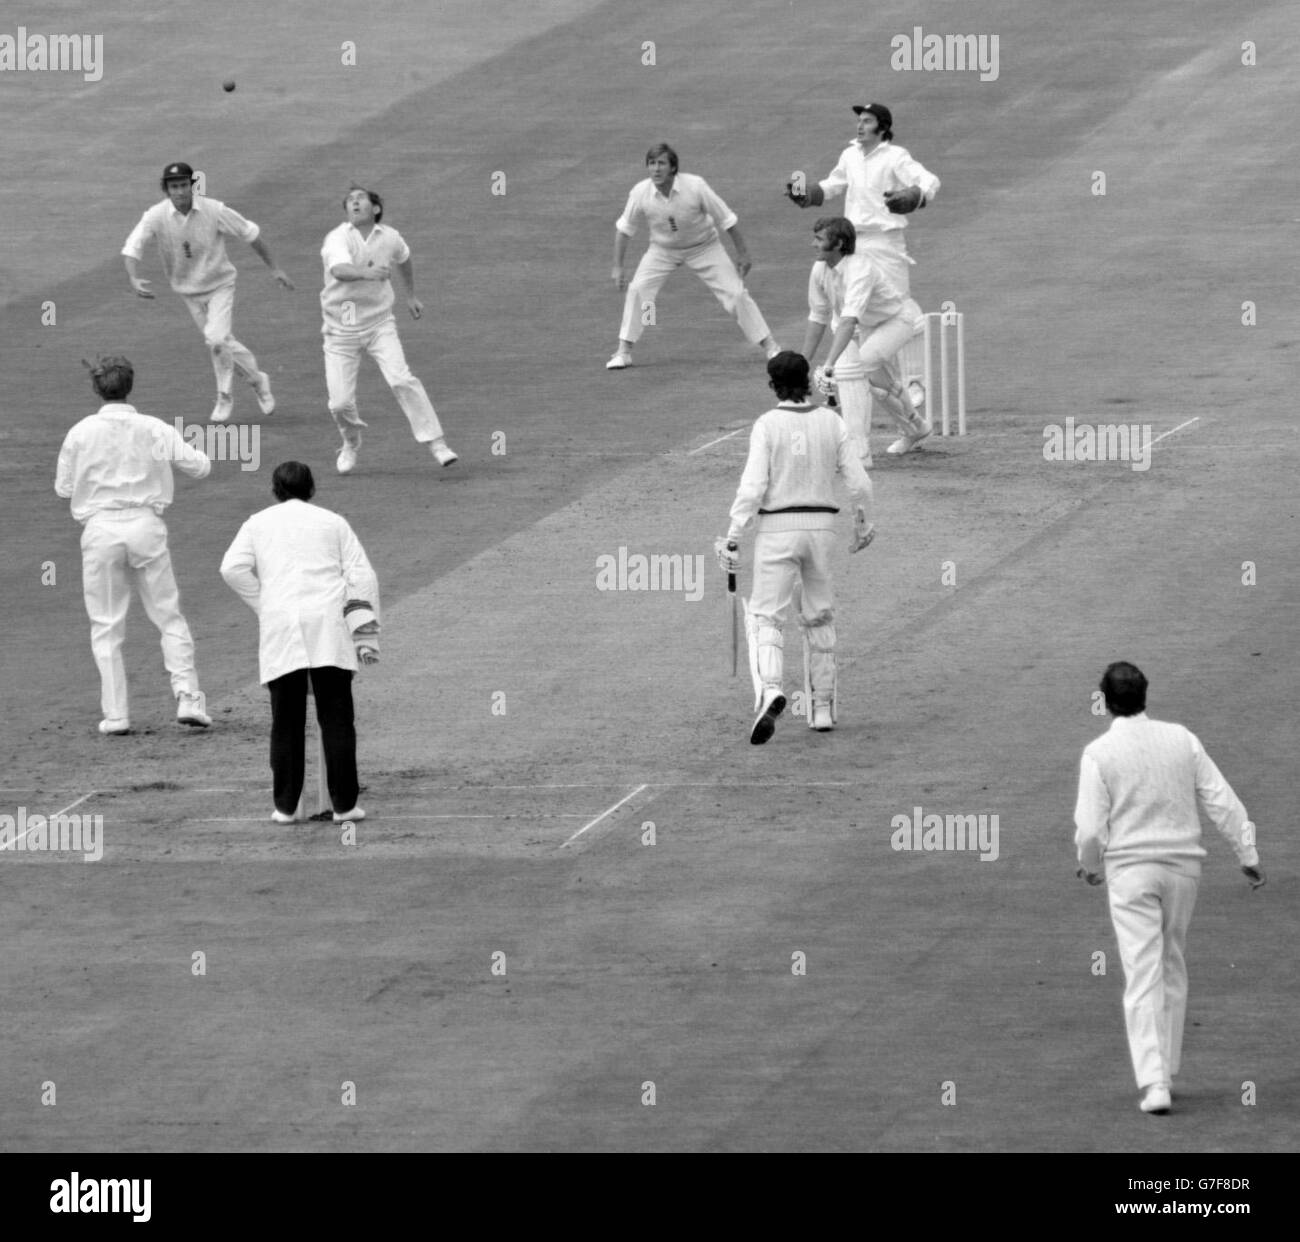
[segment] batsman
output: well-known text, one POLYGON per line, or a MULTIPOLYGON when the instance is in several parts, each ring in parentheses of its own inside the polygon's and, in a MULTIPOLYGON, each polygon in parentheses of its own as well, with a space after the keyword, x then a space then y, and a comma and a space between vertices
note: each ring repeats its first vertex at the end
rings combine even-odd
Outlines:
POLYGON ((767 363, 769 383, 779 402, 757 419, 751 432, 748 458, 731 511, 729 533, 714 541, 718 560, 725 573, 735 573, 741 563, 740 536, 757 519, 751 594, 745 606, 745 622, 756 714, 750 734, 751 744, 764 744, 773 736, 776 721, 785 709, 783 658, 785 620, 799 591, 797 622, 803 639, 806 705, 809 727, 822 733, 833 729, 837 716, 834 599, 830 560, 838 511, 834 483, 837 473, 846 482, 855 519, 849 552, 864 550, 874 538, 872 485, 841 418, 832 409, 809 401, 809 365, 801 354, 784 350, 767 363))

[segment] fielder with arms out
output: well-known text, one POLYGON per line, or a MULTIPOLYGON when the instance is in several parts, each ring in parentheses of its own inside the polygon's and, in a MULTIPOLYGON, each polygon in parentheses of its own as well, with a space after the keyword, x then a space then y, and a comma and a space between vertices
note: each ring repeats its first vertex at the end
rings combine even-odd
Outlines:
POLYGON ((757 713, 750 735, 751 744, 767 743, 786 704, 783 683, 783 627, 798 584, 802 586, 799 622, 803 637, 809 725, 819 732, 831 731, 836 719, 836 637, 830 556, 837 512, 833 481, 838 472, 846 482, 855 513, 850 552, 864 550, 874 539, 872 484, 839 416, 832 409, 809 402, 809 367, 804 356, 785 350, 769 361, 767 370, 779 403, 758 418, 751 433, 748 460, 731 510, 729 533, 715 541, 715 552, 725 573, 733 574, 742 562, 737 540, 757 516, 753 581, 745 621, 757 713))
POLYGON ((853 105, 857 120, 855 141, 843 150, 835 167, 825 179, 803 189, 788 181, 785 194, 801 208, 822 206, 825 202, 845 194, 844 216, 854 223, 858 252, 868 254, 904 296, 910 295, 910 268, 913 264, 905 243, 906 216, 934 201, 940 187, 940 179, 914 159, 906 148, 893 143, 892 112, 882 104, 853 105))

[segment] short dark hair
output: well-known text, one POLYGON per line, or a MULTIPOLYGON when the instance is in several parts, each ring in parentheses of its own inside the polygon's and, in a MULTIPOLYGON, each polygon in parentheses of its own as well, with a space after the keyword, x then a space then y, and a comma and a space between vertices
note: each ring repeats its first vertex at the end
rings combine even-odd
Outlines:
POLYGON ((132 391, 134 379, 134 370, 130 361, 123 356, 103 356, 94 363, 86 362, 95 391, 104 401, 123 401, 132 391))
POLYGON ((674 149, 666 143, 661 142, 651 146, 647 152, 645 162, 647 166, 652 160, 662 156, 666 156, 674 173, 678 171, 679 163, 677 154, 674 149))
POLYGON ((1106 668, 1100 683, 1107 709, 1114 716, 1132 716, 1145 711, 1148 682, 1142 671, 1128 661, 1113 662, 1106 668))
POLYGON ((354 182, 350 187, 342 202, 343 207, 346 212, 347 200, 354 191, 364 190, 375 209, 375 222, 381 222, 383 214, 383 204, 381 196, 376 192, 364 186, 354 182))
POLYGON ((813 233, 824 233, 829 241, 839 244, 841 253, 846 256, 855 253, 856 245, 856 228, 850 220, 841 216, 820 217, 813 226, 813 233))
POLYGON ((770 384, 779 400, 805 400, 809 392, 809 364, 804 356, 794 351, 787 350, 777 354, 768 361, 767 368, 770 384))
POLYGON ((277 500, 281 502, 291 498, 309 501, 315 493, 315 485, 312 473, 308 466, 298 461, 288 461, 280 464, 275 468, 272 478, 272 490, 277 500))

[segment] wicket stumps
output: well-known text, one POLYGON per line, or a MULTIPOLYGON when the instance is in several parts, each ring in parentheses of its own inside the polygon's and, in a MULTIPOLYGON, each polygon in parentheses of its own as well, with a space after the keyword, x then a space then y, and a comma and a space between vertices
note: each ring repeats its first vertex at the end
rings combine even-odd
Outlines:
POLYGON ((934 371, 938 369, 942 436, 950 435, 952 388, 956 388, 957 414, 957 435, 967 435, 964 339, 964 317, 961 311, 925 313, 923 326, 899 352, 898 359, 904 383, 909 388, 915 405, 934 422, 934 412, 931 395, 934 390, 934 371))

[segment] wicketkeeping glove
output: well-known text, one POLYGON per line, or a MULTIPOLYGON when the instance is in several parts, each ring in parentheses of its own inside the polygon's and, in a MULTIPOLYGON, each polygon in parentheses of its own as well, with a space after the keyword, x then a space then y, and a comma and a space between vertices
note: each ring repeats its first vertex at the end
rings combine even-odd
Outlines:
POLYGON ((913 186, 903 190, 895 190, 887 191, 884 196, 885 205, 892 214, 908 214, 925 205, 924 193, 919 186, 913 186))
POLYGON ((824 202, 824 193, 820 185, 815 183, 807 188, 805 192, 798 194, 794 192, 794 180, 788 180, 786 184, 786 196, 799 207, 804 208, 811 206, 821 206, 824 202))
POLYGON ((729 574, 738 572, 741 564, 741 553, 738 546, 733 551, 727 547, 728 542, 733 540, 731 536, 720 536, 715 538, 715 554, 719 564, 723 571, 729 574))
POLYGON ((830 397, 836 396, 838 386, 833 374, 828 372, 827 368, 822 365, 814 369, 812 377, 814 385, 823 396, 830 397))

